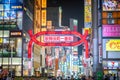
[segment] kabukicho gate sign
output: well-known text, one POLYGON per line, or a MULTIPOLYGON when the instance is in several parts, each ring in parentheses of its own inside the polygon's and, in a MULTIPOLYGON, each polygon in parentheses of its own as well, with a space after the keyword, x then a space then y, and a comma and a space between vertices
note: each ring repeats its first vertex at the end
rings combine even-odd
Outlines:
POLYGON ((28 58, 31 58, 32 51, 32 47, 33 43, 34 43, 41 46, 77 46, 83 43, 85 47, 85 54, 86 52, 85 56, 87 59, 89 54, 88 46, 88 42, 86 38, 87 38, 88 34, 88 30, 85 30, 84 34, 83 35, 78 32, 74 31, 42 31, 35 34, 32 33, 32 30, 30 30, 28 31, 30 38, 30 40, 28 44, 28 58), (41 42, 37 40, 37 37, 41 37, 39 36, 44 36, 44 42, 41 42), (77 41, 74 41, 74 38, 77 37, 81 39, 77 41))

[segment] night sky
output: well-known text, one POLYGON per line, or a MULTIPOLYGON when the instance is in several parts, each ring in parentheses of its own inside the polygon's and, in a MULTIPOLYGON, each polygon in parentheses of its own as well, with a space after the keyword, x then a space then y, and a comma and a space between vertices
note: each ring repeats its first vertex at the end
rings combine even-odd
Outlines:
MULTIPOLYGON (((79 20, 78 21, 78 32, 82 33, 82 29, 84 26, 84 0, 47 0, 48 2, 47 1, 48 7, 50 7, 61 6, 63 11, 62 16, 62 25, 65 26, 69 26, 69 19, 72 18, 79 20)), ((81 55, 82 53, 82 45, 78 46, 78 53, 79 51, 78 55, 81 55)))
POLYGON ((83 24, 84 22, 84 0, 47 0, 48 2, 47 1, 48 7, 54 7, 61 6, 63 11, 62 16, 62 25, 65 26, 69 26, 69 19, 72 18, 77 19, 79 22, 78 27, 79 25, 79 31, 81 31, 81 28, 85 25, 83 24))

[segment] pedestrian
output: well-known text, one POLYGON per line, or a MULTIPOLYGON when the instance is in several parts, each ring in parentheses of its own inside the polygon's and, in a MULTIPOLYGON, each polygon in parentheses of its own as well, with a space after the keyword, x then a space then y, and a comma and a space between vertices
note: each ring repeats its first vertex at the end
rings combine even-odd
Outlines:
POLYGON ((114 80, 116 80, 116 74, 114 74, 113 79, 114 80))
POLYGON ((62 80, 62 77, 59 75, 57 78, 57 80, 62 80))
POLYGON ((104 80, 109 80, 109 79, 108 75, 105 75, 104 80))
POLYGON ((86 80, 86 76, 84 74, 81 79, 82 80, 86 80))
POLYGON ((93 80, 91 76, 90 77, 89 75, 87 80, 93 80))
POLYGON ((113 77, 111 73, 110 76, 110 80, 113 80, 113 77))

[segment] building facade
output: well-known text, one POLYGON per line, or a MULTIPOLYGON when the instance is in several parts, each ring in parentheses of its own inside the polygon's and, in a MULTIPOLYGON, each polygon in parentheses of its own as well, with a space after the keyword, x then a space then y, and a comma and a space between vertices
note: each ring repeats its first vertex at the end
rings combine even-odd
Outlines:
MULTIPOLYGON (((22 4, 25 2, 22 0, 1 0, 0 3, 0 66, 2 66, 2 69, 6 69, 6 70, 15 72, 15 76, 22 76, 24 75, 23 70, 23 64, 24 66, 23 57, 24 52, 23 49, 24 46, 23 45, 24 27, 29 27, 27 28, 31 27, 27 25, 23 26, 23 21, 25 16, 27 16, 29 15, 24 15, 23 13, 27 14, 26 13, 25 9, 24 11, 24 6, 26 5, 22 4)), ((28 21, 30 18, 28 16, 28 21)), ((27 22, 26 24, 28 24, 27 22)))
POLYGON ((119 40, 120 36, 120 2, 119 0, 115 1, 117 0, 107 1, 103 0, 102 3, 102 42, 103 54, 104 52, 103 57, 103 62, 102 60, 104 74, 109 74, 107 73, 115 74, 120 77, 120 67, 119 69, 120 63, 120 59, 119 54, 120 56, 119 52, 120 54, 120 47, 119 49, 120 43, 119 44, 120 38, 119 40))

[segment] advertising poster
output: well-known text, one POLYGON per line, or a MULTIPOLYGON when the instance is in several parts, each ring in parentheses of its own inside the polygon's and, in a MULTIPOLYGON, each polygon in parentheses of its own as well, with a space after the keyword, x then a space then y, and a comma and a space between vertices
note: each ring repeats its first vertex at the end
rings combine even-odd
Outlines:
POLYGON ((3 28, 4 30, 13 29, 18 27, 18 28, 22 29, 22 20, 23 10, 22 12, 23 8, 22 0, 0 0, 0 27, 1 31, 3 28), (9 3, 11 4, 8 4, 9 3))
POLYGON ((91 6, 87 5, 86 7, 85 5, 85 16, 84 14, 85 22, 85 27, 91 27, 92 25, 92 20, 91 16, 92 18, 91 13, 91 6))
POLYGON ((120 25, 103 25, 102 30, 102 36, 105 37, 120 37, 120 25))
POLYGON ((120 11, 120 0, 103 0, 103 5, 102 3, 103 11, 120 11))

